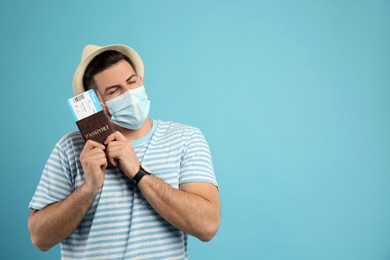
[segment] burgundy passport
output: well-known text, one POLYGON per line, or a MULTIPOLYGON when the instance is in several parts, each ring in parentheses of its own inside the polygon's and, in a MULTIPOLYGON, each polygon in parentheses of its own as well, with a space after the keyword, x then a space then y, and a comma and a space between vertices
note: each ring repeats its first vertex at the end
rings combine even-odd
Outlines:
POLYGON ((103 109, 100 111, 76 122, 80 132, 84 139, 86 141, 90 139, 99 143, 103 144, 106 139, 109 135, 115 131, 114 125, 111 123, 110 119, 103 109))

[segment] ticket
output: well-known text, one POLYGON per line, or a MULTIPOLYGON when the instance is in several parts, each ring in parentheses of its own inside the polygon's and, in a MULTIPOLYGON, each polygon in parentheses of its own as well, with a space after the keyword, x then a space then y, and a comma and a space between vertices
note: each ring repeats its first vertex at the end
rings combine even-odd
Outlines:
POLYGON ((94 91, 94 90, 91 89, 71 98, 67 100, 68 105, 70 108, 75 119, 75 121, 78 121, 94 114, 102 110, 101 104, 100 103, 94 91))

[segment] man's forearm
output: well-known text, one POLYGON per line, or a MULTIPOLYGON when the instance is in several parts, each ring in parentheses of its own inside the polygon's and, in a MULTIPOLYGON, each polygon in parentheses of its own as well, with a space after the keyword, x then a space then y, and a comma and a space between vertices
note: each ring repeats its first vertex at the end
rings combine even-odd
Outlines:
POLYGON ((190 192, 179 190, 173 188, 163 181, 155 176, 148 175, 143 178, 139 184, 139 187, 144 196, 158 213, 169 222, 177 228, 198 238, 203 241, 209 241, 215 234, 219 226, 220 217, 219 208, 219 201, 211 201, 190 192))
POLYGON ((64 200, 47 206, 44 209, 32 212, 29 218, 28 226, 33 244, 42 251, 46 251, 58 243, 69 237, 79 224, 92 204, 97 193, 88 188, 84 185, 81 185, 68 197, 64 200))

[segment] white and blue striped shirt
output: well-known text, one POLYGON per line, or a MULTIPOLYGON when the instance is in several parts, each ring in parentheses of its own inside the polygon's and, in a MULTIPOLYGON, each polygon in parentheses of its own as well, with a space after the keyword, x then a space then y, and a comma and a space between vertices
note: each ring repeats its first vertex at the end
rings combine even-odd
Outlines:
MULTIPOLYGON (((109 166, 106 170, 104 183, 102 188, 81 223, 68 238, 61 243, 61 249, 62 259, 187 259, 187 235, 164 220, 151 206, 145 199, 139 189, 134 187, 128 178, 117 167, 109 166)), ((133 142, 137 156, 143 167, 173 187, 178 189, 181 184, 189 182, 206 182, 217 185, 208 144, 199 129, 181 124, 154 120, 152 129, 148 135, 141 139, 133 142)), ((30 204, 30 208, 39 210, 50 204, 63 200, 85 181, 79 157, 85 142, 79 132, 73 132, 66 135, 60 139, 53 150, 43 171, 42 177, 30 204)))

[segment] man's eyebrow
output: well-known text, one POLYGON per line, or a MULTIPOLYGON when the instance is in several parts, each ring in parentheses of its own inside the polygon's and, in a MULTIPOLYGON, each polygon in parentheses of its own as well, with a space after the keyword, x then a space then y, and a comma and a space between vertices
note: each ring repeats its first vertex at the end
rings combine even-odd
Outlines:
POLYGON ((107 90, 111 90, 109 89, 120 87, 120 85, 113 85, 106 87, 104 91, 106 93, 109 91, 107 90))
MULTIPOLYGON (((116 88, 121 86, 119 85, 113 85, 106 87, 104 91, 106 94, 107 92, 107 91, 113 88, 116 88)), ((126 82, 130 81, 133 77, 137 76, 136 74, 132 74, 126 81, 126 82)))
POLYGON ((138 76, 136 74, 132 74, 126 81, 130 81, 133 77, 138 76))

